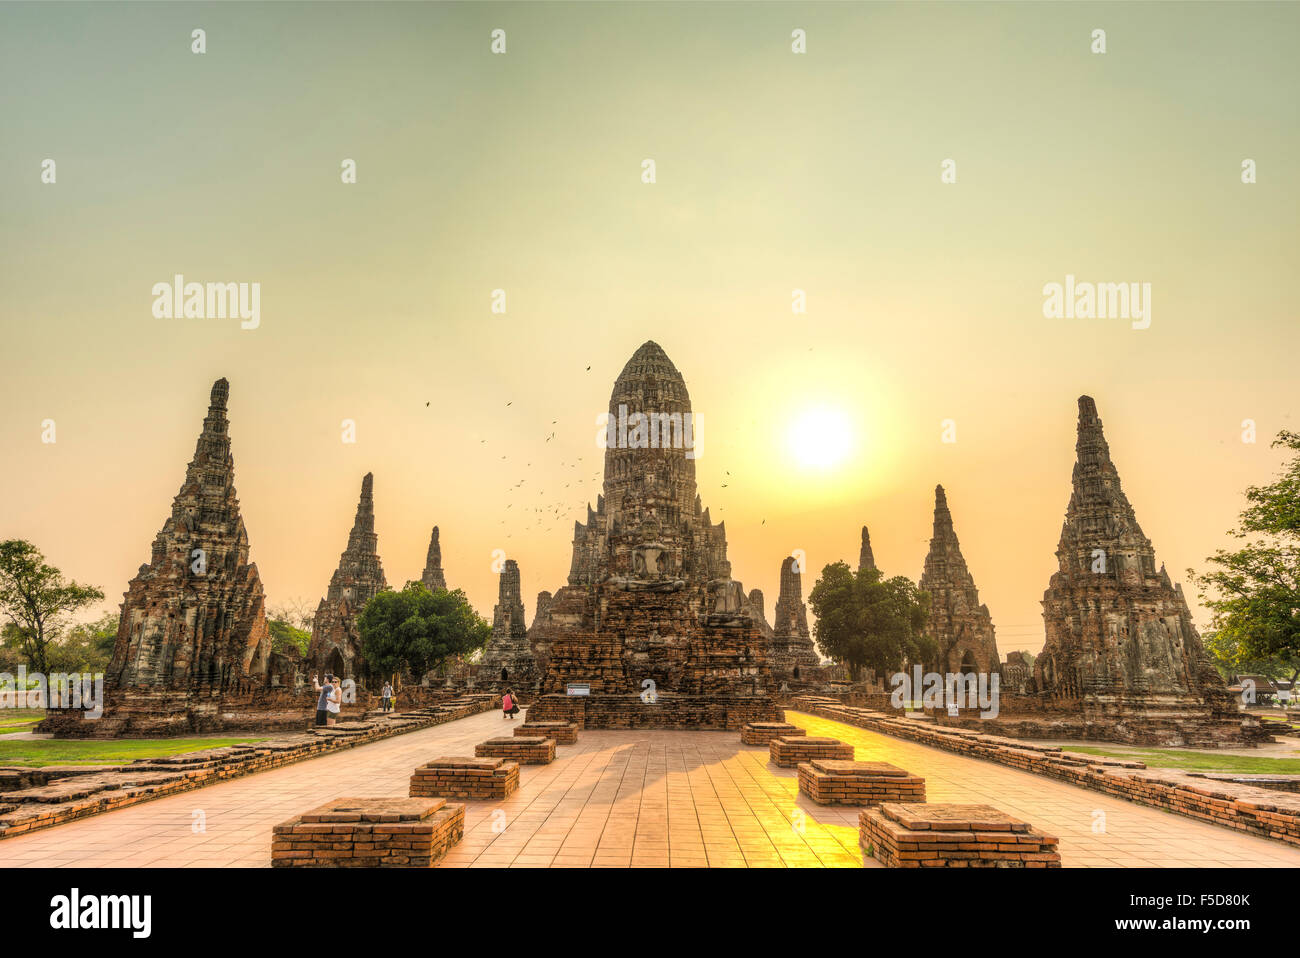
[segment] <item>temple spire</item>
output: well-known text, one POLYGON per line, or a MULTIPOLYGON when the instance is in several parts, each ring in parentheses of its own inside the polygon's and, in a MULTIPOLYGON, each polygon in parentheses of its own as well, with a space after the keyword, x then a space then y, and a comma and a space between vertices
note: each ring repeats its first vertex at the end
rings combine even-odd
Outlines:
POLYGON ((997 671, 1000 664, 994 629, 989 611, 980 601, 976 586, 960 547, 943 487, 939 484, 935 490, 933 533, 919 586, 931 595, 931 615, 925 631, 935 639, 939 647, 940 662, 944 671, 979 672, 990 674, 997 671))
POLYGON ((868 527, 864 524, 861 531, 861 542, 858 568, 858 572, 868 569, 873 570, 877 569, 870 541, 868 527))
POLYGON ((441 564, 441 553, 439 537, 439 527, 433 526, 431 537, 426 557, 426 563, 420 580, 432 591, 447 588, 446 582, 441 564))
POLYGON ((942 485, 936 485, 935 492, 935 501, 933 525, 933 535, 935 539, 953 537, 955 540, 955 533, 953 527, 952 517, 947 504, 946 495, 942 485))

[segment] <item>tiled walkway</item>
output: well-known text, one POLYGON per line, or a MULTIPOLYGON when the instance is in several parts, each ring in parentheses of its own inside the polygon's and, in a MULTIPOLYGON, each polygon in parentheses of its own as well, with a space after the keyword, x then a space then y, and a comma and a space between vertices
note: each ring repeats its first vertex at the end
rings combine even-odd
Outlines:
MULTIPOLYGON (((864 863, 857 845, 857 809, 820 807, 798 795, 794 771, 769 765, 766 749, 741 746, 738 732, 653 732, 583 731, 576 746, 562 746, 553 765, 522 767, 522 788, 504 802, 468 802, 466 836, 444 862, 444 867, 811 866, 861 867, 864 863)), ((346 796, 405 796, 413 767, 442 754, 472 754, 474 745, 509 726, 494 712, 0 842, 0 866, 268 866, 271 826, 329 799, 346 796)), ((859 759, 887 760, 926 778, 929 801, 986 802, 1059 837, 1065 866, 1300 866, 1300 849, 1234 832, 1015 770, 794 712, 786 719, 815 733, 854 743, 859 759)))

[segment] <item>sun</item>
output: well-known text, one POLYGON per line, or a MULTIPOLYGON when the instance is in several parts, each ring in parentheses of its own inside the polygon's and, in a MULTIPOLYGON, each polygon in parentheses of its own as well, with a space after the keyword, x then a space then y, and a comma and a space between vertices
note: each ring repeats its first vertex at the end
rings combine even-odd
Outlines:
POLYGON ((788 434, 788 447, 791 455, 803 467, 818 469, 827 469, 841 463, 848 455, 853 443, 853 432, 849 418, 841 410, 828 407, 819 407, 804 411, 791 424, 788 434))

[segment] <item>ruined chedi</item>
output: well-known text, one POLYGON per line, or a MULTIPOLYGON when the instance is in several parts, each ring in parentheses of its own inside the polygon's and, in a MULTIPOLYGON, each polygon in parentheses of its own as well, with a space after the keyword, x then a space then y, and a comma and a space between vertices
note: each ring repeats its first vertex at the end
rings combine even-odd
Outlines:
MULTIPOLYGON (((1204 650, 1180 586, 1173 585, 1163 566, 1157 568, 1152 544, 1143 533, 1120 484, 1092 397, 1078 399, 1078 433, 1072 490, 1057 550, 1059 566, 1043 596, 1046 643, 1035 663, 1036 683, 1046 703, 1066 713, 1080 733, 1142 744, 1211 745, 1261 739, 1258 722, 1240 713, 1204 650)), ((1054 735, 1066 731, 1060 721, 1053 724, 1054 735)))
POLYGON ((221 700, 234 696, 245 704, 263 693, 269 680, 271 654, 263 588, 256 565, 250 562, 248 540, 233 482, 233 466, 226 413, 229 388, 222 378, 211 389, 210 406, 183 484, 173 501, 171 514, 153 541, 150 563, 141 566, 124 594, 113 655, 106 671, 103 716, 89 720, 81 709, 50 710, 38 729, 60 738, 155 737, 213 731, 240 724, 245 715, 236 715, 221 700))
POLYGON ((864 524, 861 530, 861 542, 858 567, 857 571, 860 573, 865 570, 874 570, 878 571, 871 545, 868 527, 864 524))
POLYGON ((433 526, 431 538, 427 553, 425 566, 421 576, 421 582, 431 591, 446 590, 447 586, 441 563, 441 553, 438 526, 433 526))
POLYGON ((249 561, 249 542, 233 482, 234 472, 227 421, 228 381, 223 378, 212 385, 209 408, 182 486, 173 501, 171 514, 154 540, 150 562, 141 566, 124 595, 114 652, 105 677, 109 689, 142 689, 219 691, 233 686, 265 684, 271 643, 266 620, 264 591, 256 565, 249 561))
POLYGON ((327 672, 358 680, 364 674, 364 663, 356 619, 370 598, 388 586, 377 550, 377 536, 374 531, 373 474, 367 473, 363 479, 360 497, 347 545, 314 618, 308 660, 310 670, 321 675, 327 672))
POLYGON ((943 487, 939 484, 935 490, 933 533, 918 588, 931 595, 931 609, 926 631, 937 643, 940 671, 946 673, 980 673, 991 675, 998 672, 1000 663, 991 616, 986 605, 980 603, 977 589, 960 548, 943 487))
POLYGON ((774 612, 773 636, 771 642, 770 667, 774 677, 785 678, 794 676, 796 669, 802 670, 820 666, 820 658, 811 639, 806 606, 802 598, 802 569, 799 561, 793 556, 787 556, 782 563, 780 573, 780 590, 774 612))
POLYGON ((748 604, 748 610, 752 618, 758 626, 761 634, 770 644, 775 634, 765 615, 765 595, 760 589, 754 589, 749 592, 747 600, 748 604))
POLYGON ((776 719, 781 715, 771 698, 772 678, 767 662, 767 643, 750 612, 742 585, 731 578, 724 524, 713 524, 696 491, 693 411, 683 377, 658 345, 648 341, 635 352, 618 377, 609 400, 610 430, 606 433, 603 492, 583 523, 575 523, 569 585, 557 591, 539 627, 536 648, 544 666, 543 692, 530 710, 529 719, 570 718, 588 726, 736 728, 748 721, 776 719), (587 683, 591 696, 563 695, 570 683, 587 683))
POLYGON ((538 678, 535 658, 529 645, 524 608, 521 596, 520 571, 516 560, 506 559, 499 575, 499 599, 494 609, 492 635, 481 660, 479 674, 489 682, 499 681, 531 685, 538 678))

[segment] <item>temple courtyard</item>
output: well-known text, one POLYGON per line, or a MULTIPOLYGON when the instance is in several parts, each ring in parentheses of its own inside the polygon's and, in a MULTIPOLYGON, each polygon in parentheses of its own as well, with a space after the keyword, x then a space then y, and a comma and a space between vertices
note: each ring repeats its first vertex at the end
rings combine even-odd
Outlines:
MULTIPOLYGON (((738 732, 586 730, 549 765, 523 765, 521 788, 503 802, 468 801, 465 836, 439 867, 880 867, 858 848, 857 808, 819 806, 798 793, 795 770, 769 764, 768 748, 743 746, 738 732)), ((116 866, 269 867, 271 827, 335 797, 406 797, 412 769, 437 755, 473 755, 474 745, 507 727, 499 712, 490 712, 0 842, 0 867, 116 866)), ((925 778, 929 802, 986 803, 1058 837, 1065 867, 1300 867, 1300 849, 1152 809, 1021 771, 789 710, 786 719, 813 734, 852 743, 858 760, 887 761, 925 778)))

